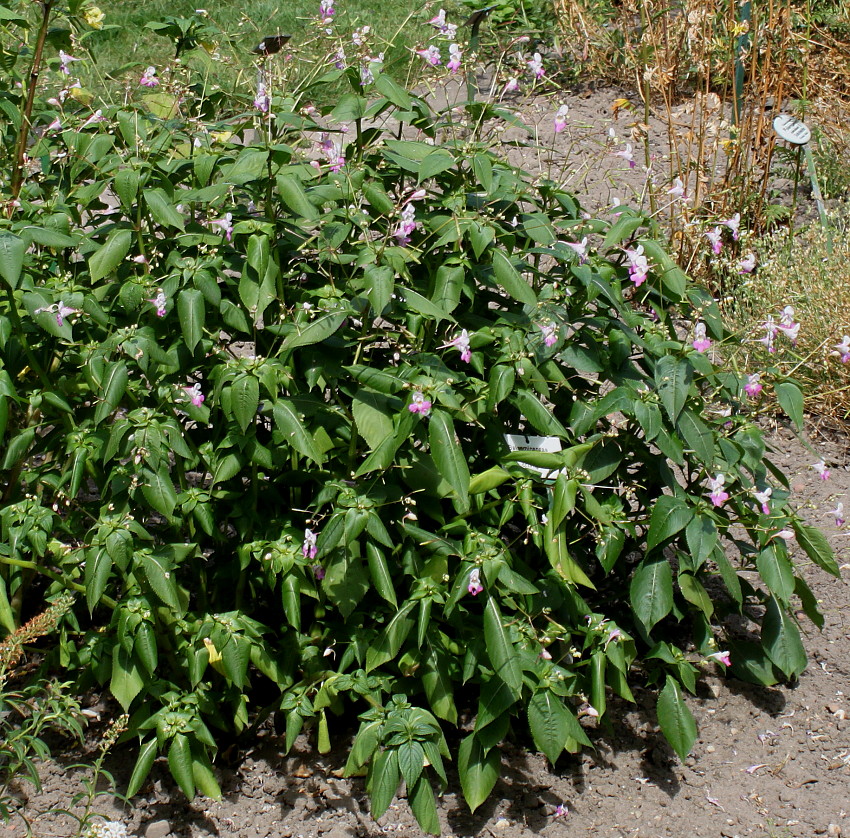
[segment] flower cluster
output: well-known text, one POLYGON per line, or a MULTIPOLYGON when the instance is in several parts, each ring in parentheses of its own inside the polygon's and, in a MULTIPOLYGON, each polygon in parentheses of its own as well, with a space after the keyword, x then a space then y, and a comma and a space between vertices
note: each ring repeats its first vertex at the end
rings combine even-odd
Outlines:
POLYGON ((647 278, 649 267, 648 261, 644 253, 644 249, 643 245, 639 245, 635 248, 628 248, 624 250, 629 262, 629 278, 634 283, 635 287, 639 287, 647 278))
POLYGON ((763 343, 770 353, 775 353, 775 341, 777 334, 783 333, 795 346, 799 333, 800 327, 800 323, 794 320, 795 314, 793 306, 785 306, 778 322, 770 314, 762 326, 765 331, 765 335, 757 341, 763 343))

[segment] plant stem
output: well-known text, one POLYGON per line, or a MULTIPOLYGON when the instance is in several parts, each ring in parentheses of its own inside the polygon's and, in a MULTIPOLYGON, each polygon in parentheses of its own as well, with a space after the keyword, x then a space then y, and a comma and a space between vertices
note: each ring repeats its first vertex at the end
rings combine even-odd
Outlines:
POLYGON ((17 138, 11 184, 12 201, 17 200, 23 181, 24 158, 31 125, 31 117, 39 74, 42 61, 43 50, 54 0, 42 0, 43 13, 30 72, 27 94, 17 138))

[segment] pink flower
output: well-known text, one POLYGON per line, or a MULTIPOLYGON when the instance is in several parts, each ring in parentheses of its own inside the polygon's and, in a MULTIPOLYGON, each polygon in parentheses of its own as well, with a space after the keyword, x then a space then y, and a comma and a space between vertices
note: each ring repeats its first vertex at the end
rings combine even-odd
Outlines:
POLYGON ((159 86, 160 82, 156 74, 156 68, 153 66, 148 66, 144 72, 140 79, 140 85, 148 87, 154 87, 159 86))
POLYGON ((554 130, 556 134, 563 132, 565 130, 567 122, 567 117, 569 109, 569 105, 562 105, 557 112, 554 119, 554 130))
POLYGON ((554 818, 562 817, 566 817, 569 813, 568 805, 564 803, 560 803, 556 808, 555 812, 553 816, 554 818))
POLYGON ((541 324, 539 327, 542 332, 543 339, 545 346, 550 347, 556 343, 558 338, 558 330, 556 324, 549 323, 547 324, 541 324))
POLYGON ((263 81, 259 81, 257 87, 257 91, 253 102, 253 106, 262 113, 268 113, 270 109, 270 100, 265 83, 263 81))
POLYGON ((799 334, 800 324, 794 321, 794 308, 791 306, 786 306, 783 310, 778 326, 794 345, 799 334))
POLYGON ((528 69, 534 73, 536 79, 540 79, 545 75, 545 71, 543 67, 541 54, 539 52, 534 54, 532 59, 526 62, 528 69))
POLYGON ((455 39, 457 30, 457 26, 454 24, 447 23, 445 10, 441 8, 438 14, 429 21, 429 24, 436 28, 451 41, 455 39))
POLYGON ((468 592, 473 596, 476 596, 481 593, 484 589, 480 581, 480 572, 478 568, 474 568, 470 574, 467 587, 468 592))
POLYGON ((167 300, 166 296, 162 290, 158 288, 155 298, 144 300, 154 305, 156 309, 156 315, 161 318, 165 316, 167 308, 167 300))
POLYGON ((70 55, 59 49, 60 66, 59 68, 60 72, 66 75, 70 75, 70 71, 69 67, 70 63, 83 60, 70 55))
POLYGON ((55 314, 57 325, 62 328, 64 320, 69 315, 73 313, 79 313, 79 310, 67 306, 62 301, 53 304, 35 309, 34 313, 46 312, 50 312, 55 314))
POLYGON ((754 398, 762 391, 763 387, 760 381, 760 373, 756 373, 747 376, 747 382, 744 387, 744 389, 748 396, 754 398))
POLYGON ((503 89, 503 93, 517 92, 520 86, 519 83, 518 78, 514 77, 507 81, 503 89))
POLYGON ((460 70, 462 61, 462 52, 460 48, 456 43, 452 43, 449 47, 449 60, 446 66, 452 73, 456 73, 460 70))
POLYGON ((768 315, 767 319, 762 325, 766 332, 765 336, 757 341, 762 342, 770 353, 774 353, 775 351, 774 343, 776 334, 779 330, 779 327, 774 320, 773 315, 768 315))
POLYGON ((711 342, 706 333, 706 327, 704 323, 700 321, 695 325, 695 333, 692 345, 696 351, 703 352, 710 348, 711 342))
POLYGON ((311 567, 312 572, 313 572, 316 579, 320 582, 325 576, 325 569, 321 565, 317 564, 311 567))
POLYGON ((105 118, 102 113, 102 110, 98 109, 81 125, 81 128, 86 128, 98 123, 105 121, 105 118))
POLYGON ((588 239, 585 235, 581 242, 563 242, 569 247, 578 255, 580 264, 587 262, 587 249, 588 239))
POLYGON ((345 164, 346 159, 342 153, 342 146, 340 141, 332 138, 328 133, 322 133, 319 145, 320 150, 329 165, 331 173, 340 171, 345 164))
POLYGON ((611 643, 622 637, 622 632, 619 628, 615 628, 610 631, 604 645, 606 648, 611 643))
POLYGON ((198 407, 205 401, 205 397, 202 391, 200 383, 196 383, 191 386, 186 386, 182 388, 190 398, 192 405, 198 407))
POLYGON ((739 262, 739 273, 746 274, 753 272, 756 266, 756 256, 752 253, 747 253, 739 262))
POLYGON ((446 344, 444 345, 457 348, 460 352, 461 360, 468 364, 471 360, 471 346, 468 331, 464 328, 461 333, 446 344))
MULTIPOLYGON (((302 546, 302 553, 303 557, 311 560, 316 558, 317 552, 317 536, 310 528, 305 528, 302 546)), ((324 576, 324 572, 322 570, 322 576, 319 576, 318 572, 316 572, 316 576, 320 579, 324 576)))
POLYGON ((416 229, 415 210, 412 203, 408 203, 401 212, 401 219, 393 235, 402 247, 410 243, 410 234, 416 229))
POLYGON ((629 278, 634 283, 635 287, 639 287, 647 278, 649 267, 648 261, 644 253, 644 249, 643 245, 639 245, 635 248, 628 248, 624 250, 630 264, 629 269, 629 278))
POLYGON ((718 226, 711 230, 706 232, 705 234, 712 244, 712 250, 715 255, 720 255, 722 248, 722 229, 718 226))
POLYGON ((834 510, 832 510, 824 514, 830 514, 834 516, 835 522, 836 527, 842 527, 845 522, 843 507, 843 503, 839 502, 834 510))
POLYGON ((232 214, 228 212, 221 218, 209 222, 211 226, 219 228, 224 234, 229 243, 232 239, 233 226, 232 221, 232 214))
POLYGON ((552 656, 550 652, 544 647, 539 654, 539 658, 546 660, 552 660, 552 656))
POLYGON ((62 131, 62 125, 58 116, 48 126, 47 131, 62 131))
POLYGON ((726 480, 725 475, 719 472, 715 478, 709 478, 709 486, 710 492, 709 497, 715 507, 720 507, 730 497, 728 493, 723 490, 726 480))
POLYGON ((810 466, 817 471, 819 476, 822 481, 828 480, 830 476, 830 472, 826 465, 824 460, 822 459, 816 463, 810 466))
POLYGON ((707 658, 723 665, 727 667, 731 666, 730 651, 720 651, 708 655, 707 658))
POLYGON ((634 168, 636 164, 633 152, 633 148, 631 144, 627 143, 624 149, 618 152, 614 152, 614 156, 619 156, 629 163, 630 168, 634 168))
POLYGON ((417 50, 417 54, 421 56, 430 66, 437 66, 441 64, 442 60, 439 48, 435 45, 431 45, 427 49, 417 50))
POLYGON ((841 343, 834 345, 834 350, 831 354, 840 357, 841 362, 846 364, 846 363, 850 362, 850 335, 844 335, 842 339, 841 343))
POLYGON ((680 177, 676 177, 671 188, 666 191, 675 200, 679 200, 683 202, 687 202, 691 199, 686 195, 683 182, 680 177))
POLYGON ((323 22, 324 23, 330 23, 334 15, 335 15, 334 0, 321 0, 320 4, 319 15, 323 22))
POLYGON ((770 514, 770 509, 769 504, 772 491, 772 487, 767 487, 766 489, 760 492, 756 491, 752 493, 756 501, 760 504, 760 508, 763 514, 768 515, 770 514))
POLYGON ((334 57, 334 66, 338 69, 344 69, 347 65, 347 60, 345 52, 343 47, 339 46, 334 57))
POLYGON ((719 222, 719 224, 726 227, 731 230, 733 239, 736 242, 739 238, 739 230, 741 217, 740 213, 736 213, 732 218, 719 222))
POLYGON ((432 402, 426 399, 422 392, 418 390, 413 393, 411 404, 408 405, 408 410, 412 413, 416 414, 417 413, 423 416, 427 416, 431 410, 432 402))

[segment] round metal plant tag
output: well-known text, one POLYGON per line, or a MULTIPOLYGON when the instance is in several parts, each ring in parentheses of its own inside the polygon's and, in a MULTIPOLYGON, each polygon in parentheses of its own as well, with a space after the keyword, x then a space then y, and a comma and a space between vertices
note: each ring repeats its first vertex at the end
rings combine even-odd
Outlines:
POLYGON ((791 143, 798 145, 802 145, 808 143, 811 138, 811 132, 807 125, 797 118, 789 114, 781 114, 774 119, 773 124, 774 129, 781 138, 791 143))

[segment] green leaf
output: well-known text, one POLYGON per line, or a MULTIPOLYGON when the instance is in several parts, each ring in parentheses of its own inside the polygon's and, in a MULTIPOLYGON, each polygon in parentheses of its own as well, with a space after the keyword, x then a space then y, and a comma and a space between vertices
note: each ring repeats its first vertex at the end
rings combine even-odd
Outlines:
POLYGON ((376 544, 370 540, 366 544, 367 559, 371 579, 377 593, 394 607, 398 608, 394 586, 384 554, 376 544))
POLYGON ((456 162, 454 156, 449 152, 444 149, 437 149, 434 150, 424 158, 420 164, 419 171, 419 183, 442 172, 450 169, 454 167, 456 162))
POLYGON ((201 291, 194 289, 182 289, 177 298, 177 307, 179 320, 184 340, 189 350, 194 353, 195 348, 202 338, 205 319, 205 306, 204 297, 201 291))
POLYGON ((668 675, 665 686, 659 694, 657 704, 657 712, 659 724, 664 735, 682 761, 686 759, 692 748, 697 736, 697 727, 692 714, 684 702, 679 684, 672 676, 668 675))
POLYGON ((233 382, 230 389, 230 405, 232 414, 244 433, 255 420, 259 405, 259 381, 254 376, 244 375, 233 382))
POLYGON ((619 216, 609 229, 602 244, 602 249, 607 249, 619 245, 624 241, 631 238, 635 232, 644 222, 644 218, 640 215, 629 215, 624 213, 619 216))
POLYGON ((110 690, 125 712, 128 711, 133 700, 137 696, 144 686, 144 679, 135 661, 129 652, 120 644, 116 644, 113 650, 112 661, 112 674, 110 684, 110 690))
POLYGON ((162 557, 156 555, 142 553, 139 560, 141 568, 148 583, 153 591, 163 603, 170 607, 175 612, 180 613, 181 609, 176 582, 171 571, 167 566, 162 557))
POLYGON ((520 665, 520 657, 510 640, 506 631, 501 614, 494 598, 489 595, 484 611, 484 633, 487 653, 495 673, 510 689, 516 698, 518 697, 522 686, 522 671, 520 665))
POLYGON ((687 573, 680 573, 677 579, 680 589, 685 599, 705 614, 708 619, 712 616, 714 609, 712 601, 701 582, 695 577, 687 573))
POLYGON ((493 412, 500 402, 509 396, 513 390, 516 377, 514 367, 506 364, 497 364, 491 370, 488 381, 487 402, 487 412, 493 412))
POLYGON ((134 640, 133 647, 134 654, 141 662, 147 671, 149 675, 154 675, 156 670, 158 659, 156 639, 152 624, 148 622, 143 622, 139 624, 134 640))
POLYGON ((567 712, 562 699, 549 690, 541 690, 534 694, 528 706, 528 718, 529 726, 535 745, 547 758, 553 766, 563 750, 569 734, 565 717, 567 712))
POLYGON ((512 395, 511 400, 536 431, 541 434, 567 438, 568 434, 561 422, 555 417, 553 411, 545 406, 536 395, 526 390, 518 390, 512 395))
POLYGON ((692 365, 686 360, 669 355, 661 358, 656 364, 654 374, 655 385, 661 402, 671 421, 676 422, 685 404, 693 373, 692 365))
POLYGON ((397 751, 392 749, 377 752, 370 766, 369 779, 369 788, 371 800, 371 816, 376 820, 386 812, 393 800, 401 780, 397 751))
POLYGON ((712 519, 704 515, 695 515, 687 525, 685 531, 686 540, 692 561, 695 568, 699 568, 713 552, 718 540, 717 528, 712 519))
POLYGON ((164 464, 158 472, 153 472, 148 469, 143 469, 140 474, 144 480, 141 488, 145 499, 151 508, 167 517, 171 517, 177 502, 177 494, 167 469, 164 464))
POLYGON ((835 577, 840 579, 840 570, 836 561, 834 552, 821 531, 815 528, 807 526, 795 520, 792 524, 797 542, 811 560, 822 569, 835 577))
POLYGON ((790 561, 784 554, 784 549, 778 549, 775 543, 771 542, 761 549, 756 558, 756 565, 761 576, 771 593, 787 606, 794 591, 794 578, 793 569, 790 561))
POLYGON ((132 234, 130 230, 120 229, 110 234, 105 243, 89 257, 89 268, 91 281, 96 282, 111 274, 121 263, 129 251, 132 241, 132 234))
POLYGON ((405 110, 409 110, 412 106, 413 102, 409 93, 389 76, 383 73, 376 73, 374 77, 375 89, 383 96, 396 106, 405 110))
POLYGON ((21 276, 26 248, 26 243, 20 238, 8 232, 2 232, 0 236, 0 274, 12 290, 16 288, 21 276))
POLYGON ((184 230, 185 224, 183 217, 174 207, 164 190, 157 188, 152 189, 146 188, 143 193, 145 201, 152 216, 156 222, 163 226, 177 229, 184 230))
POLYGON ((453 697, 453 684, 445 662, 435 648, 433 644, 429 642, 421 662, 422 670, 421 680, 427 697, 432 710, 437 717, 445 720, 456 726, 458 716, 453 697))
POLYGON ((421 744, 415 740, 411 740, 400 745, 397 747, 399 766, 403 778, 408 788, 413 787, 421 775, 425 760, 425 754, 421 744))
POLYGON ((656 500, 651 514, 646 546, 647 552, 682 530, 693 519, 693 511, 679 498, 668 495, 663 495, 656 500))
POLYGON ((397 296, 404 301, 405 305, 413 312, 434 320, 438 322, 445 320, 452 322, 456 322, 455 318, 422 295, 410 289, 399 286, 396 289, 397 296))
POLYGON ((774 595, 768 600, 762 626, 762 644, 766 653, 770 659, 787 678, 794 678, 804 671, 807 664, 807 658, 798 629, 787 613, 786 608, 774 595))
POLYGON ((104 372, 100 383, 100 400, 95 411, 94 422, 98 425, 117 408, 126 391, 129 379, 127 367, 123 361, 110 363, 104 372))
POLYGON ((488 156, 482 152, 474 155, 472 162, 474 175, 477 182, 485 192, 490 193, 493 183, 493 171, 492 164, 488 156))
POLYGON ((395 274, 393 270, 386 266, 378 266, 369 264, 363 270, 367 291, 367 295, 374 315, 380 316, 390 301, 394 290, 394 280, 395 274))
POLYGON ((376 641, 371 644, 367 651, 365 670, 369 672, 395 658, 414 624, 409 615, 417 602, 409 599, 401 609, 392 618, 376 641))
POLYGON ((672 571, 668 562, 663 556, 645 557, 640 563, 634 573, 630 586, 630 598, 633 611, 648 631, 660 620, 669 613, 673 605, 672 571))
POLYGON ((706 424, 691 410, 686 409, 681 412, 676 426, 687 445, 694 453, 699 460, 710 469, 713 467, 716 453, 712 433, 706 424))
POLYGON ((797 385, 791 382, 786 381, 776 384, 775 389, 778 402, 780 406, 787 416, 791 419, 798 431, 803 429, 803 422, 804 400, 802 392, 797 385))
POLYGON ((151 769, 158 753, 158 743, 156 738, 154 737, 141 746, 135 765, 126 790, 126 796, 129 799, 135 796, 141 788, 151 769))
POLYGON ((98 547, 94 547, 86 551, 86 557, 84 577, 84 583, 86 590, 86 601, 90 612, 92 612, 105 591, 113 565, 113 559, 105 549, 98 547))
POLYGON ((516 300, 526 305, 537 306, 538 300, 530 284, 523 277, 508 257, 501 250, 494 250, 492 262, 494 275, 497 282, 507 294, 516 300))
POLYGON ((486 471, 472 476, 469 485, 469 492, 471 495, 483 493, 492 490, 512 478, 509 473, 499 466, 494 466, 486 471))
POLYGON ((324 460, 313 438, 304 425, 293 403, 285 399, 278 399, 273 406, 273 414, 275 425, 288 445, 304 456, 321 465, 324 460))
POLYGON ((327 312, 318 316, 300 331, 289 334, 282 344, 281 351, 289 350, 300 347, 319 343, 334 334, 351 312, 344 310, 327 312))
POLYGON ((470 477, 467 463, 459 442, 456 437, 453 423, 450 415, 442 410, 436 409, 430 414, 429 436, 431 455, 442 477, 451 485, 455 494, 454 501, 456 509, 462 513, 469 509, 469 489, 470 477))
POLYGON ((189 801, 193 800, 195 793, 194 779, 191 750, 189 739, 185 734, 177 733, 174 737, 169 748, 168 757, 169 768, 172 775, 189 801))
POLYGON ((427 777, 423 775, 417 780, 412 789, 408 787, 408 800, 411 810, 415 817, 419 826, 424 832, 435 835, 440 835, 440 826, 434 794, 427 777))
POLYGON ((498 749, 494 748, 485 753, 477 736, 473 733, 465 737, 458 748, 458 760, 457 764, 463 795, 471 811, 474 812, 490 795, 500 774, 500 755, 498 749))
POLYGON ((208 758, 205 753, 193 753, 192 770, 194 783, 198 790, 201 794, 216 801, 221 801, 222 797, 221 790, 213 772, 212 767, 208 758))
POLYGON ((312 221, 318 219, 319 211, 310 201, 301 183, 293 174, 282 174, 277 177, 276 182, 279 193, 284 202, 295 215, 301 218, 312 221))

